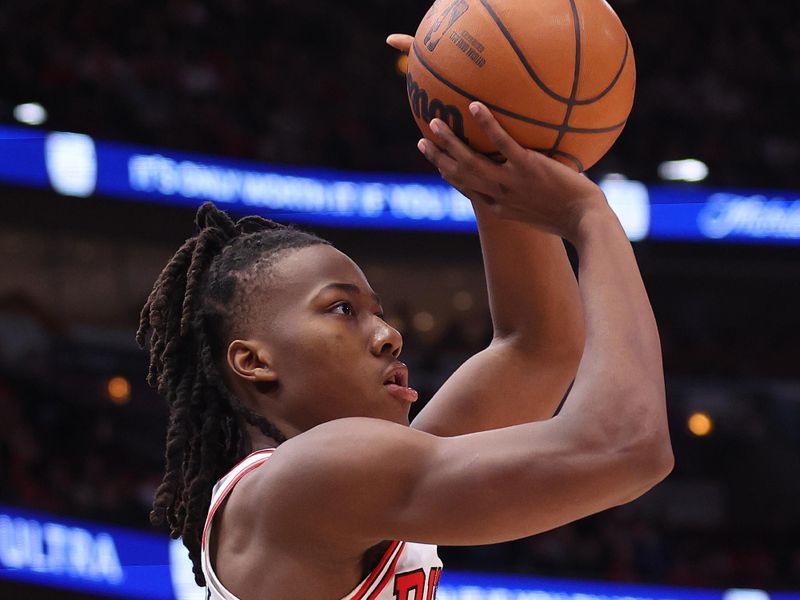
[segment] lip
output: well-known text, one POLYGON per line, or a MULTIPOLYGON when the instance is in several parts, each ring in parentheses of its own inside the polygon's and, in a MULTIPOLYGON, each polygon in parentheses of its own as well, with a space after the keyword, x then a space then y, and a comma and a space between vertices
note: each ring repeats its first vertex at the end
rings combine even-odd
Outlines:
POLYGON ((382 382, 387 391, 392 395, 406 402, 413 403, 418 399, 418 395, 417 391, 408 386, 409 375, 407 366, 401 362, 396 361, 384 372, 382 382))
POLYGON ((392 383, 404 387, 408 387, 409 376, 408 373, 408 367, 403 363, 399 361, 394 361, 384 373, 382 381, 384 385, 392 383))

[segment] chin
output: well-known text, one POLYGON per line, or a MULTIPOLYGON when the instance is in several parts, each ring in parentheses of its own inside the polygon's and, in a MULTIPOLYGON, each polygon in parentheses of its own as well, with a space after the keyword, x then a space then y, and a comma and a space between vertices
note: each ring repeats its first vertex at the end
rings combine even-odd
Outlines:
POLYGON ((402 425, 406 427, 410 425, 409 416, 409 411, 407 408, 404 410, 397 410, 393 411, 389 410, 385 410, 373 413, 365 416, 402 425))
POLYGON ((386 419, 406 427, 410 425, 409 415, 409 411, 407 408, 406 410, 401 412, 401 413, 396 415, 391 418, 386 419))

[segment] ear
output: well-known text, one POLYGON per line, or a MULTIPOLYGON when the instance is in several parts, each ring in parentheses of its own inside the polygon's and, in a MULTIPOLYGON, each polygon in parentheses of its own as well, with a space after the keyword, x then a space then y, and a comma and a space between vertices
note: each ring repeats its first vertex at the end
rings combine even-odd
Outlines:
POLYGON ((272 366, 271 358, 266 348, 260 342, 240 340, 235 340, 228 346, 227 359, 228 364, 234 373, 247 381, 256 382, 266 382, 271 383, 277 381, 277 375, 272 366))

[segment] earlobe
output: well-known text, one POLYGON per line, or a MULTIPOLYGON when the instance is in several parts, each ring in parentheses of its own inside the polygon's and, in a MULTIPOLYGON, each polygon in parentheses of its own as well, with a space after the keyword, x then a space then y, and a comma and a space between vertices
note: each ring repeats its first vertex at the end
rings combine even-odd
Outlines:
POLYGON ((272 366, 272 362, 268 352, 261 344, 252 341, 234 340, 229 346, 227 354, 227 362, 233 372, 244 379, 254 382, 273 382, 277 380, 277 375, 272 366))
POLYGON ((271 383, 277 381, 277 375, 274 370, 270 367, 265 365, 254 370, 254 381, 262 383, 271 383))

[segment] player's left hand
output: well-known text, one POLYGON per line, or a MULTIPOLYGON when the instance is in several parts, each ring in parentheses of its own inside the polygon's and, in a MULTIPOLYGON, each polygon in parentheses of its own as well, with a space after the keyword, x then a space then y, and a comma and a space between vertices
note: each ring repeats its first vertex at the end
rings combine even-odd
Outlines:
POLYGON ((388 36, 386 42, 388 45, 405 54, 408 54, 414 39, 413 36, 406 34, 400 34, 396 33, 388 36))

